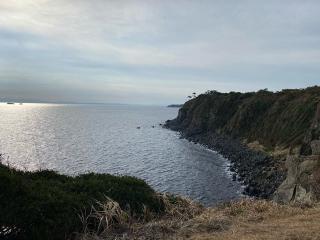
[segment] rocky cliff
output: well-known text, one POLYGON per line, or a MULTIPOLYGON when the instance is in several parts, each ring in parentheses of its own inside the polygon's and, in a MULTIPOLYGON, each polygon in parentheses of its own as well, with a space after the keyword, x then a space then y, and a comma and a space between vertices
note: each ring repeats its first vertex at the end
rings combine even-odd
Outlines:
POLYGON ((292 201, 304 201, 316 198, 317 180, 318 171, 320 151, 320 87, 311 87, 306 89, 286 90, 276 93, 265 90, 247 93, 232 92, 228 93, 222 93, 211 91, 201 95, 185 103, 179 111, 177 118, 166 122, 166 127, 181 132, 183 137, 193 141, 202 143, 218 151, 231 160, 233 169, 247 186, 246 194, 262 197, 269 197, 273 196, 276 200, 285 202, 292 201))

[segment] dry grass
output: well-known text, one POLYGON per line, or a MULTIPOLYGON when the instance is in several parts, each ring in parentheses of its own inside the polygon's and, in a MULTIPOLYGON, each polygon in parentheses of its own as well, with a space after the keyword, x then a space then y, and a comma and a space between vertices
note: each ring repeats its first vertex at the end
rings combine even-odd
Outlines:
POLYGON ((298 240, 307 240, 320 239, 320 205, 309 206, 303 205, 280 205, 269 201, 245 199, 235 202, 228 203, 214 208, 204 208, 197 204, 189 200, 181 198, 172 198, 172 196, 162 195, 163 201, 165 202, 167 211, 165 215, 161 217, 154 216, 153 220, 149 221, 143 220, 133 220, 118 209, 117 211, 112 210, 113 213, 117 212, 117 218, 113 214, 107 213, 115 207, 107 208, 104 207, 105 211, 100 213, 97 218, 102 219, 107 216, 109 224, 106 224, 107 220, 102 220, 107 231, 103 231, 99 234, 84 235, 82 239, 91 240, 95 239, 99 240, 106 239, 138 239, 142 240, 153 239, 163 240, 178 239, 209 240, 209 239, 226 240, 233 240, 248 239, 252 240, 269 239, 289 240, 293 239, 298 240), (119 231, 118 223, 125 226, 119 231), (110 221, 110 219, 118 219, 115 221, 110 221), (127 217, 119 217, 118 215, 127 217))
POLYGON ((108 232, 113 231, 116 229, 127 229, 130 224, 131 219, 128 213, 122 210, 120 206, 117 202, 106 196, 106 200, 102 203, 103 202, 97 202, 97 207, 92 207, 90 213, 82 212, 79 214, 79 218, 80 218, 83 225, 83 237, 103 235, 108 232))
POLYGON ((200 204, 194 202, 189 199, 181 197, 177 197, 169 194, 159 194, 159 199, 165 204, 165 212, 160 216, 152 215, 150 211, 145 207, 143 217, 138 219, 130 215, 130 209, 122 210, 118 203, 107 197, 104 203, 98 202, 99 209, 94 208, 93 207, 89 213, 82 212, 79 216, 83 224, 83 232, 78 237, 79 240, 91 240, 95 239, 99 240, 106 239, 166 239, 177 231, 181 226, 179 225, 201 214, 204 209, 200 204))
MULTIPOLYGON (((205 240, 209 239, 226 240, 253 239, 251 240, 270 239, 281 239, 285 240, 294 239, 304 239, 320 239, 320 206, 298 206, 280 205, 273 202, 254 200, 243 200, 241 201, 232 203, 205 211, 202 215, 201 215, 192 220, 196 222, 201 221, 208 224, 213 221, 223 220, 225 224, 223 229, 220 231, 214 231, 210 232, 202 231, 189 236, 188 239, 205 240)), ((179 238, 182 239, 187 239, 187 238, 179 238)))

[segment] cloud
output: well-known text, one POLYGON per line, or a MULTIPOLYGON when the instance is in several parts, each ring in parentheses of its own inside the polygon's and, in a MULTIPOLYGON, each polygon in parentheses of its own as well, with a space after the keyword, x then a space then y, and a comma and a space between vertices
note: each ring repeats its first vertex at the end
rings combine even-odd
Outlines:
POLYGON ((184 101, 184 97, 193 89, 198 92, 213 88, 224 91, 235 90, 252 90, 267 87, 274 89, 290 87, 301 87, 316 83, 319 79, 320 47, 319 12, 320 2, 314 0, 300 1, 296 0, 278 1, 235 0, 225 1, 162 1, 148 0, 126 1, 122 0, 112 1, 95 0, 91 1, 77 0, 58 0, 54 1, 42 0, 13 0, 0 2, 0 85, 9 97, 16 82, 27 82, 40 91, 45 90, 54 97, 55 86, 63 86, 68 89, 59 95, 59 99, 80 99, 86 88, 90 93, 84 101, 98 101, 134 101, 136 95, 137 102, 151 101, 150 93, 158 96, 157 101, 165 103, 184 101), (133 97, 126 97, 131 90, 133 97))

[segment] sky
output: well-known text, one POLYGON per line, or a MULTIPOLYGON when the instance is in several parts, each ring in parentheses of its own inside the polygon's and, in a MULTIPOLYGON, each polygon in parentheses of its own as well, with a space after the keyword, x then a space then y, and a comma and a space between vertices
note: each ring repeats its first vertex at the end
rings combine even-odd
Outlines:
POLYGON ((320 0, 314 0, 187 0, 136 0, 50 0, 0 0, 0 101, 17 100, 21 101, 62 102, 162 104, 183 103, 192 92, 201 93, 207 90, 230 91, 252 91, 265 88, 276 91, 285 88, 301 88, 320 84, 320 0))

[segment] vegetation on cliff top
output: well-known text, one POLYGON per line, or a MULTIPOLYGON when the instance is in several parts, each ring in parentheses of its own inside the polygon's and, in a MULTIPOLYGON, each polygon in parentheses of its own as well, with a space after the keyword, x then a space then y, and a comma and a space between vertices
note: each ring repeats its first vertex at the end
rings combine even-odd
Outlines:
MULTIPOLYGON (((110 198, 119 203, 122 209, 126 209, 129 214, 136 217, 142 216, 146 210, 155 214, 157 214, 163 211, 163 203, 152 189, 143 181, 136 178, 127 176, 119 177, 106 174, 86 174, 75 177, 64 176, 52 171, 47 170, 34 172, 25 172, 13 169, 0 163, 0 237, 4 238, 5 234, 9 239, 66 239, 74 232, 81 232, 83 225, 79 216, 82 213, 89 213, 94 208, 99 209, 99 202, 103 202, 110 198)), ((87 223, 89 228, 94 226, 98 223, 93 222, 87 223)))
POLYGON ((242 93, 238 92, 222 93, 215 91, 209 91, 186 102, 180 110, 177 119, 167 121, 165 126, 171 129, 180 131, 184 137, 192 141, 201 143, 217 151, 230 160, 232 169, 246 185, 244 193, 253 196, 265 198, 273 198, 276 193, 278 201, 289 201, 297 199, 314 199, 316 187, 311 186, 315 178, 314 170, 311 166, 318 164, 317 160, 320 150, 320 87, 311 87, 306 89, 284 90, 277 92, 271 92, 266 89, 256 92, 242 93), (287 161, 287 155, 297 155, 294 162, 287 161), (298 163, 305 159, 300 157, 305 155, 307 161, 313 154, 312 161, 305 163, 298 163), (295 190, 298 185, 301 193, 297 195, 295 190), (286 172, 291 173, 290 178, 285 178, 286 172), (307 170, 303 170, 305 166, 310 166, 307 170), (282 187, 282 191, 275 191, 282 187))
POLYGON ((215 91, 209 91, 185 103, 180 110, 177 118, 169 123, 175 125, 178 130, 183 130, 186 135, 213 131, 217 133, 231 136, 238 139, 245 139, 249 142, 254 141, 258 141, 266 147, 271 148, 278 146, 285 148, 290 146, 293 147, 301 144, 308 133, 311 127, 313 121, 316 116, 320 101, 320 87, 309 87, 311 88, 292 90, 283 90, 279 92, 271 92, 267 90, 261 90, 257 92, 242 93, 238 92, 222 93, 215 91))

